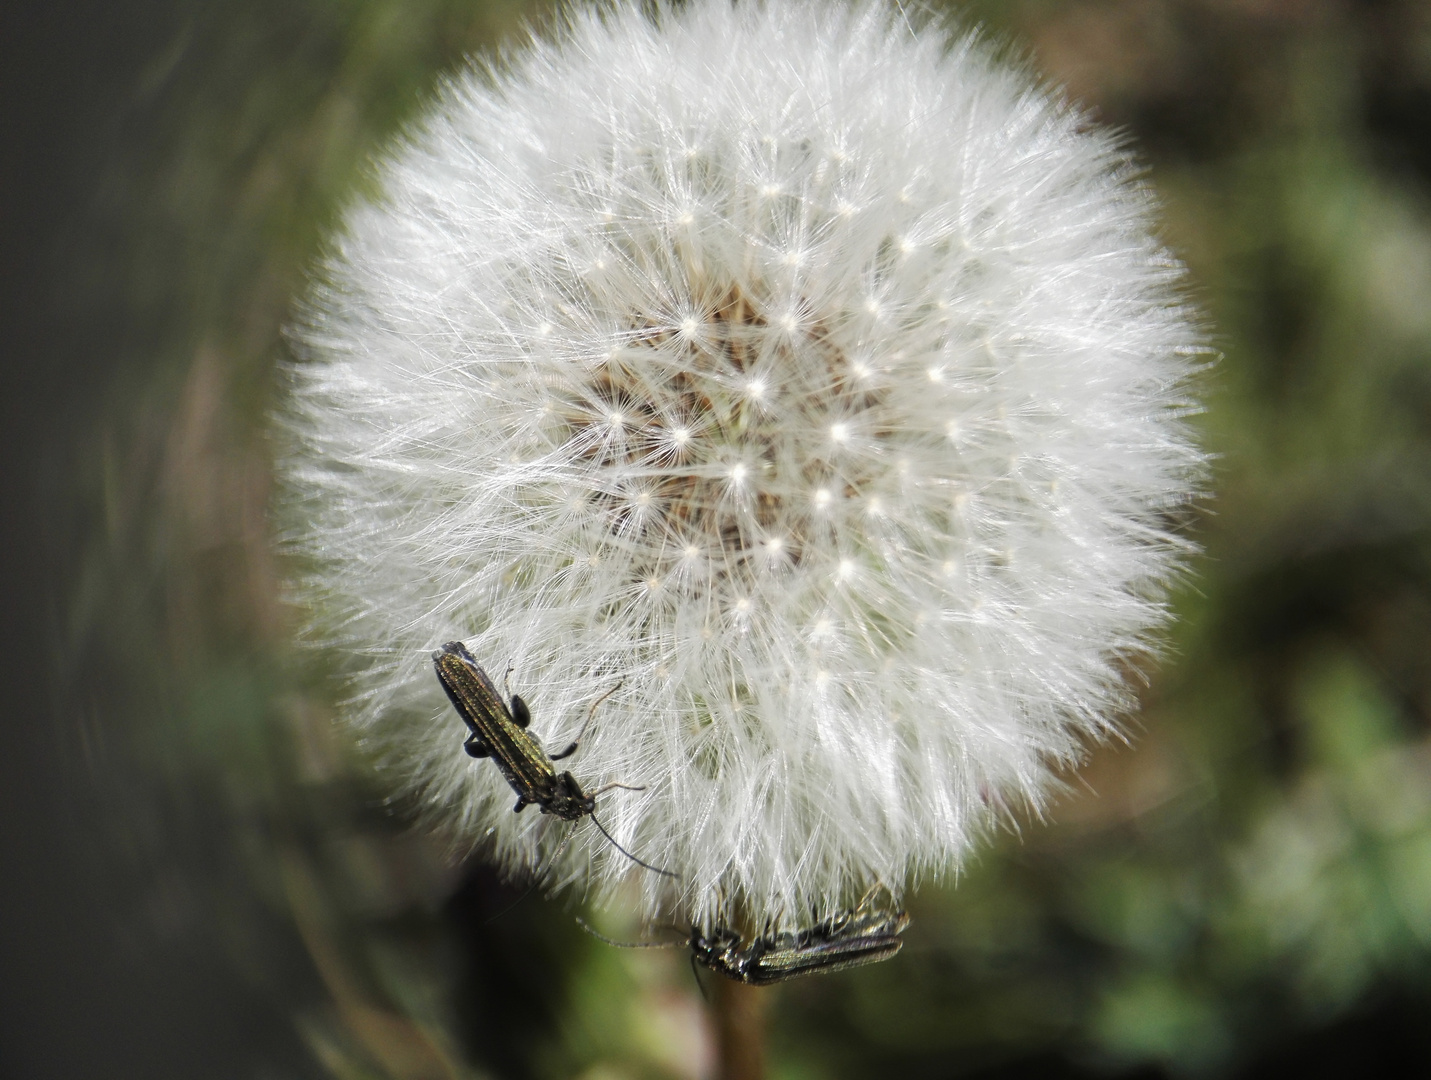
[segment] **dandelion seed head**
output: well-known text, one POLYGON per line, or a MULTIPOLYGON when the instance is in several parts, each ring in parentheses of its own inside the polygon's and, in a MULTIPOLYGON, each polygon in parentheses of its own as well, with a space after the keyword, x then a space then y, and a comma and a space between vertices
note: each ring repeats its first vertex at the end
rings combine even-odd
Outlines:
POLYGON ((601 796, 602 820, 625 847, 682 875, 677 882, 638 869, 581 822, 547 880, 590 885, 600 899, 635 874, 647 913, 709 925, 747 914, 785 928, 839 911, 875 881, 891 886, 957 865, 992 821, 990 805, 1042 804, 1052 766, 1076 759, 1130 701, 1119 672, 1164 620, 1163 591, 1184 550, 1167 518, 1197 482, 1202 460, 1183 422, 1200 336, 1177 295, 1181 273, 1152 237, 1149 200, 1114 141, 969 38, 918 31, 884 6, 694 2, 650 15, 634 3, 572 14, 555 41, 537 41, 492 72, 461 75, 381 169, 382 197, 350 212, 301 330, 283 467, 293 547, 309 566, 294 592, 312 614, 311 635, 354 658, 348 715, 396 779, 451 828, 484 841, 509 869, 546 868, 572 826, 511 808, 512 792, 492 765, 461 753, 463 730, 432 675, 429 650, 459 637, 491 669, 513 659, 512 685, 533 709, 532 731, 550 748, 571 740, 591 703, 618 683, 568 766, 588 791, 611 781, 646 787, 601 796))

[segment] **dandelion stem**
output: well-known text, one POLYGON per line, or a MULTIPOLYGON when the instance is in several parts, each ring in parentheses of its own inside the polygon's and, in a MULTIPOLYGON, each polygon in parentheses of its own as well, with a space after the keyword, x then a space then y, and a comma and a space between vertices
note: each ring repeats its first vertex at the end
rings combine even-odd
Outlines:
POLYGON ((718 1080, 762 1080, 766 1075, 765 1048, 765 1025, 766 999, 772 991, 768 988, 755 987, 727 979, 717 979, 713 1001, 718 1049, 718 1080))

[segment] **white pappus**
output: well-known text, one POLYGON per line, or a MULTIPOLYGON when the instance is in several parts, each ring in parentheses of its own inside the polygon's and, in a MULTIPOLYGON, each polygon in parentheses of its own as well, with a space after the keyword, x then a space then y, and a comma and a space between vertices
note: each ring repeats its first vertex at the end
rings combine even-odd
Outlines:
POLYGON ((597 814, 631 852, 682 875, 678 882, 638 869, 581 822, 548 881, 590 880, 599 898, 635 873, 647 915, 677 915, 703 926, 745 919, 785 928, 835 915, 876 881, 892 887, 955 866, 991 822, 1046 798, 1053 768, 1077 759, 1131 701, 1122 672, 1165 619, 1165 587, 1188 548, 1171 526, 1202 477, 1203 459, 1184 421, 1202 349, 1197 320, 1179 297, 1184 273, 1152 235, 1150 198, 1116 140, 971 37, 918 29, 882 3, 695 1, 678 9, 625 3, 572 12, 552 36, 459 75, 379 169, 380 197, 350 210, 294 337, 300 354, 282 421, 285 538, 303 566, 294 588, 315 640, 353 658, 353 695, 344 710, 400 786, 511 869, 543 869, 573 826, 512 807, 513 794, 492 765, 461 753, 465 730, 433 677, 430 650, 459 638, 499 682, 508 663, 546 747, 569 742, 590 703, 620 682, 568 766, 587 790, 614 781, 647 787, 602 795, 597 814))

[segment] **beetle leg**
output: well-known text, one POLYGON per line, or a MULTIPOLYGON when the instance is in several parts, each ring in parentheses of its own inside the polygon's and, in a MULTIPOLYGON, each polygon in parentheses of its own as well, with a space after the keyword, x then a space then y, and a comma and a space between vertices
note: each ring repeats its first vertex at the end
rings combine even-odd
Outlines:
POLYGON ((490 749, 477 735, 473 734, 464 742, 463 747, 467 754, 474 758, 482 758, 490 756, 490 749))

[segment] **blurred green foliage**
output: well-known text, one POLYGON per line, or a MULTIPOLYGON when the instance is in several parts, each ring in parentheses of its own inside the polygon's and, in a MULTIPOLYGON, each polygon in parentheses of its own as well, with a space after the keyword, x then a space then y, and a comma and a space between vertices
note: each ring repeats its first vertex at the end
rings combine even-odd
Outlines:
MULTIPOLYGON (((1431 1063, 1431 800, 1431 8, 1414 0, 983 0, 954 10, 987 25, 1138 147, 1166 207, 1166 240, 1187 262, 1221 360, 1206 375, 1203 429, 1218 466, 1195 538, 1206 548, 1181 593, 1167 661, 1150 679, 1127 746, 1097 747, 1049 821, 998 838, 954 879, 915 890, 907 949, 893 963, 776 990, 770 1019, 774 1075, 791 1080, 864 1077, 1331 1074, 1388 1075, 1400 1055, 1431 1063)), ((95 111, 108 144, 55 261, 93 377, 77 388, 75 438, 47 507, 65 580, 63 705, 100 787, 93 857, 114 872, 113 927, 145 949, 199 955, 271 1006, 234 1062, 234 1076, 658 1078, 707 1076, 712 1050, 706 1009, 681 953, 620 953, 579 933, 570 903, 525 895, 410 825, 336 727, 323 658, 292 652, 268 527, 265 426, 283 327, 326 230, 367 185, 366 162, 467 50, 488 51, 528 13, 513 0, 311 0, 174 3, 145 11, 152 30, 95 111)))

